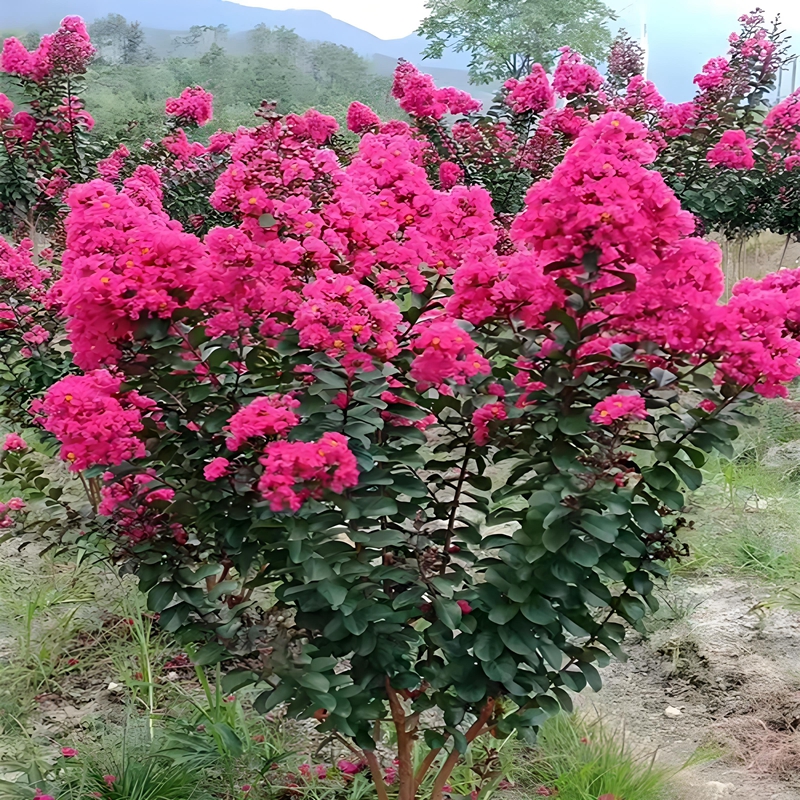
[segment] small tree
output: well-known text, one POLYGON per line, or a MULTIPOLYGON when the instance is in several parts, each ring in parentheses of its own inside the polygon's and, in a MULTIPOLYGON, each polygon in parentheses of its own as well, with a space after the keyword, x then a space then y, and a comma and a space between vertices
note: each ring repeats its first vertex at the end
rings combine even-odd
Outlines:
POLYGON ((459 52, 467 51, 471 57, 469 68, 470 79, 478 83, 488 83, 495 79, 520 78, 528 74, 536 61, 549 67, 559 47, 569 46, 591 59, 600 59, 605 54, 611 39, 607 24, 615 17, 609 7, 599 0, 489 0, 428 0, 426 6, 430 15, 423 20, 418 32, 429 42, 424 54, 425 58, 440 58, 447 46, 459 52))

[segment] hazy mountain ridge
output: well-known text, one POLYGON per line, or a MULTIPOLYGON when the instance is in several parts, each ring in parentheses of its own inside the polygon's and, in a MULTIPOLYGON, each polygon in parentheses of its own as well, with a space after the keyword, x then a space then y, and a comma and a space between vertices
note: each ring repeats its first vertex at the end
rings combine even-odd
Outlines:
MULTIPOLYGON (((272 28, 281 26, 293 29, 299 36, 312 41, 328 41, 346 46, 365 56, 377 54, 419 62, 426 42, 415 34, 400 39, 384 40, 321 11, 301 10, 279 11, 245 6, 223 0, 31 0, 22 4, 4 0, 0 9, 0 28, 30 30, 45 32, 57 26, 59 19, 68 14, 78 14, 89 22, 111 13, 121 14, 130 21, 139 21, 144 28, 180 33, 185 32, 193 25, 227 25, 233 35, 251 29, 261 22, 272 28)), ((469 58, 463 54, 448 53, 436 66, 465 69, 469 58)))

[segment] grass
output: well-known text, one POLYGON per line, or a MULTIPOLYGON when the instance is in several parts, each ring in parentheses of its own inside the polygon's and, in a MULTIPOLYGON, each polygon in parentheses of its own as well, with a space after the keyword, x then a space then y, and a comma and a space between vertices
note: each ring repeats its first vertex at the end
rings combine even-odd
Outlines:
POLYGON ((655 764, 655 753, 638 753, 627 743, 624 731, 616 731, 605 726, 601 720, 562 714, 551 719, 542 727, 536 747, 526 753, 519 759, 514 776, 521 789, 544 795, 545 789, 561 800, 596 800, 604 795, 626 800, 656 800, 667 797, 673 773, 655 764))
POLYGON ((779 586, 797 583, 800 579, 800 540, 797 536, 797 520, 800 516, 800 459, 796 469, 767 466, 767 455, 774 446, 797 441, 800 453, 800 417, 783 399, 763 402, 756 410, 759 424, 745 428, 736 444, 736 457, 732 460, 716 457, 710 459, 705 470, 706 484, 692 497, 689 513, 695 527, 682 536, 690 545, 691 557, 672 567, 673 573, 681 575, 722 573, 751 576, 779 586))

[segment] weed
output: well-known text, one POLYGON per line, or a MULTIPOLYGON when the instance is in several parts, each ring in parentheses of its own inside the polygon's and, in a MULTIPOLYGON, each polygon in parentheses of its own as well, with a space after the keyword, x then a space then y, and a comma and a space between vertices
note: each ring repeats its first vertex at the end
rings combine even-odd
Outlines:
POLYGON ((624 731, 613 731, 605 727, 600 719, 590 720, 573 715, 562 714, 547 721, 540 732, 537 745, 517 761, 514 777, 522 787, 535 791, 545 789, 557 792, 558 800, 594 800, 606 794, 627 800, 657 800, 665 795, 669 786, 671 773, 655 765, 655 753, 645 755, 634 752, 627 743, 624 731))

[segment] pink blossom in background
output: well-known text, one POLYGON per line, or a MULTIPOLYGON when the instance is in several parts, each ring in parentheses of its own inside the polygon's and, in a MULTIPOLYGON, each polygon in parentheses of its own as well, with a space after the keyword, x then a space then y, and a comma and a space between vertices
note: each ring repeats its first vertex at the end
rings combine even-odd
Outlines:
POLYGON ((540 113, 555 105, 555 97, 548 76, 542 65, 537 63, 533 67, 530 74, 519 80, 512 78, 504 83, 504 87, 507 91, 505 101, 515 114, 521 114, 529 112, 540 113))
POLYGON ((363 134, 380 126, 380 119, 376 113, 368 106, 355 100, 348 108, 347 117, 347 126, 350 131, 357 134, 363 134))
POLYGON ((581 55, 567 47, 560 48, 561 55, 553 74, 553 88, 558 95, 564 98, 575 95, 582 95, 588 92, 599 90, 603 83, 603 78, 595 68, 587 64, 583 63, 581 55))
POLYGON ((458 164, 448 161, 440 163, 439 170, 439 180, 440 188, 444 191, 448 191, 463 179, 464 175, 464 170, 458 164))
POLYGON ((24 439, 17 434, 12 432, 6 436, 2 446, 3 451, 22 452, 26 450, 28 446, 24 439))
POLYGON ((2 122, 11 116, 13 109, 13 102, 4 94, 0 92, 0 122, 2 122))
POLYGON ((731 129, 724 132, 720 140, 713 148, 708 151, 707 158, 712 165, 725 167, 729 169, 740 170, 750 170, 756 165, 752 150, 755 143, 749 139, 744 131, 731 129))
POLYGON ((130 151, 124 144, 120 144, 107 158, 99 160, 97 164, 98 173, 103 180, 113 182, 118 180, 126 159, 130 156, 130 151))
POLYGON ((402 61, 395 70, 392 93, 403 110, 415 117, 440 120, 448 113, 455 115, 464 115, 480 110, 482 104, 467 93, 453 88, 438 89, 431 76, 420 72, 412 63, 402 61))
POLYGON ((611 425, 616 421, 622 419, 644 420, 647 415, 644 399, 640 396, 633 394, 615 394, 599 402, 594 408, 589 418, 594 424, 611 425))
POLYGON ((183 90, 178 98, 168 98, 165 107, 165 111, 168 116, 175 117, 179 122, 188 123, 201 127, 208 123, 213 118, 213 96, 201 87, 188 87, 183 90))
POLYGON ((730 65, 727 59, 723 57, 716 57, 709 60, 703 67, 701 73, 696 75, 693 82, 702 90, 706 92, 715 90, 723 86, 726 82, 730 74, 730 65))

